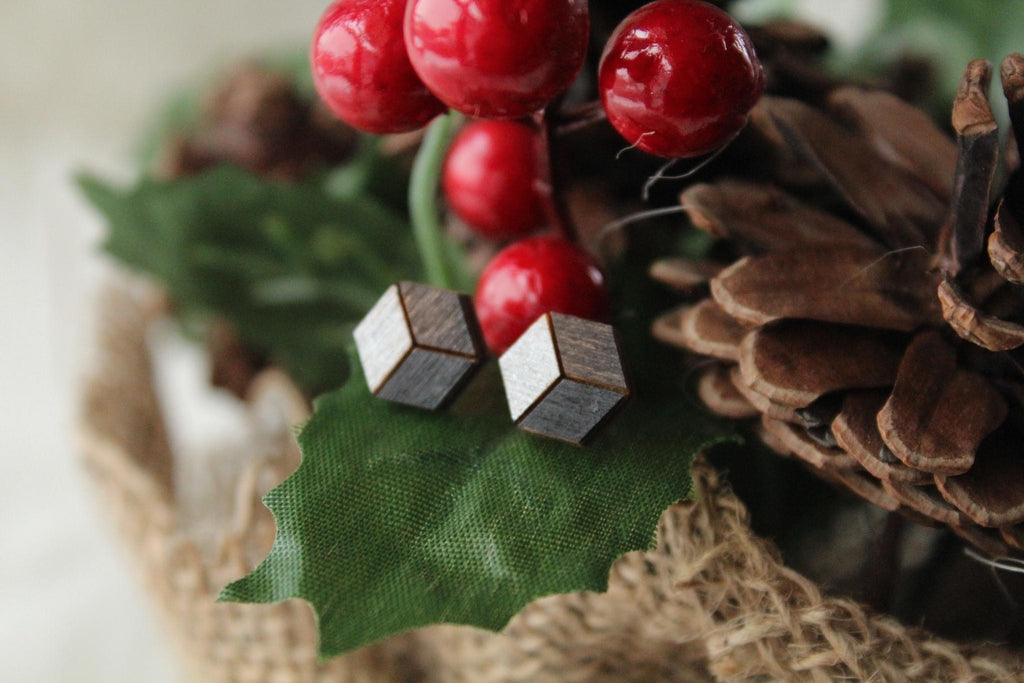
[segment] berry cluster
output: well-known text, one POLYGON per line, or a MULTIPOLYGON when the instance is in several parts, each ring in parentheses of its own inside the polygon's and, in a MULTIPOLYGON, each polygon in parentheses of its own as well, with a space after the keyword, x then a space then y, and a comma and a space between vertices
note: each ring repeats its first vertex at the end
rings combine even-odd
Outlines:
MULTIPOLYGON (((417 130, 448 107, 478 119, 465 126, 454 142, 443 171, 443 187, 450 209, 485 238, 508 240, 531 234, 560 213, 552 192, 547 108, 570 86, 582 68, 589 38, 589 12, 586 0, 338 0, 323 14, 312 44, 313 79, 324 102, 341 120, 372 134, 417 130)), ((723 146, 738 133, 763 90, 763 73, 747 34, 727 13, 699 0, 655 0, 625 18, 605 46, 597 76, 601 105, 609 123, 633 146, 654 155, 675 158, 703 155, 723 146)), ((494 352, 502 352, 539 315, 551 311, 591 318, 607 316, 609 306, 600 271, 586 253, 566 238, 547 237, 522 240, 500 252, 482 274, 475 301, 487 342, 494 352)))

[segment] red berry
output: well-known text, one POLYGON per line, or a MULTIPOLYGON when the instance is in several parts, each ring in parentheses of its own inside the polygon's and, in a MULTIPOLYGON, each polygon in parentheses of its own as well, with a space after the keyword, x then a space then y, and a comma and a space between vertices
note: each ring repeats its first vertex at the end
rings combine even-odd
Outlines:
POLYGON ((539 227, 544 219, 543 205, 538 190, 539 166, 539 135, 534 129, 517 122, 482 121, 469 124, 459 134, 453 143, 444 166, 442 182, 449 207, 465 222, 485 236, 498 239, 520 236, 539 227))
POLYGON ((610 303, 601 272, 591 258, 577 246, 563 239, 554 237, 537 237, 520 241, 507 247, 498 253, 482 273, 475 296, 475 309, 489 348, 497 354, 502 353, 541 315, 550 311, 596 320, 606 320, 609 313, 610 303))
POLYGON ((354 127, 372 133, 395 133, 417 129, 445 110, 444 105, 432 95, 413 70, 405 50, 402 33, 406 0, 338 0, 327 9, 317 27, 311 47, 311 61, 315 86, 325 104, 340 118, 354 127))
POLYGON ((748 113, 761 96, 764 85, 763 71, 748 35, 729 15, 712 5, 694 0, 657 0, 633 12, 617 27, 606 46, 599 69, 599 86, 602 102, 610 122, 630 143, 651 154, 672 158, 702 155, 715 150, 733 138, 745 125, 748 113))
POLYGON ((414 68, 433 93, 451 107, 474 117, 505 119, 519 118, 540 110, 571 84, 581 67, 585 56, 589 31, 589 14, 586 0, 410 0, 405 22, 405 41, 414 68))

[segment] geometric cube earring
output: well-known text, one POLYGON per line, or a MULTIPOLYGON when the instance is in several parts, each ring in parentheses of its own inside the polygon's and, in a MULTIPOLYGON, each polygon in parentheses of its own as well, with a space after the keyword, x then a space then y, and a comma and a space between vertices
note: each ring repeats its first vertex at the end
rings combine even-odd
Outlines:
POLYGON ((521 429, 580 445, 628 399, 631 391, 624 370, 618 335, 611 325, 557 313, 549 313, 538 318, 498 360, 512 419, 521 429))
POLYGON ((400 282, 389 288, 353 331, 357 349, 369 389, 379 398, 427 409, 437 409, 449 401, 470 378, 486 356, 486 349, 470 298, 464 294, 410 282, 400 282))

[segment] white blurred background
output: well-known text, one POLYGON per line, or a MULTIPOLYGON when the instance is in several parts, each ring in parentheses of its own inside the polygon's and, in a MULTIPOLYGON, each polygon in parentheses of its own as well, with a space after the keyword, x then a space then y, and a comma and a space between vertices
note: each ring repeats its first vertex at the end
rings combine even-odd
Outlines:
MULTIPOLYGON (((102 226, 71 185, 72 172, 85 168, 125 182, 133 176, 132 147, 140 128, 168 92, 220 66, 255 52, 304 44, 327 0, 147 0, 55 0, 48 2, 1 0, 0 7, 0 450, 0 679, 6 681, 140 681, 160 683, 181 677, 152 607, 134 579, 123 548, 119 547, 101 515, 78 465, 73 439, 77 391, 89 357, 93 297, 108 265, 94 254, 102 226)), ((872 20, 879 3, 856 0, 786 2, 819 21, 842 26, 847 42, 855 42, 872 20)), ((753 1, 752 12, 772 3, 753 1)))
POLYGON ((137 584, 126 556, 100 514, 78 464, 73 443, 77 388, 88 358, 92 301, 105 265, 93 254, 102 226, 71 185, 72 172, 84 168, 127 181, 132 175, 132 146, 142 125, 170 90, 257 50, 294 47, 307 41, 325 0, 142 0, 51 1, 1 0, 0 5, 0 495, 0 679, 5 681, 160 682, 180 680, 174 657, 161 632, 154 610, 137 584))

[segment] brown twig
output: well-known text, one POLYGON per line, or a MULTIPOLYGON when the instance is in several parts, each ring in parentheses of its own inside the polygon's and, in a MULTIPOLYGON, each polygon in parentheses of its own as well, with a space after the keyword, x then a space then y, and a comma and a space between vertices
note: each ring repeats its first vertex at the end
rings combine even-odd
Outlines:
POLYGON ((548 219, 566 241, 578 243, 578 231, 566 204, 562 174, 559 167, 562 161, 561 142, 556 130, 558 117, 559 101, 556 101, 544 111, 535 115, 534 120, 540 132, 541 180, 543 186, 541 194, 548 219))

